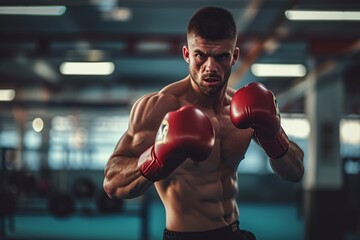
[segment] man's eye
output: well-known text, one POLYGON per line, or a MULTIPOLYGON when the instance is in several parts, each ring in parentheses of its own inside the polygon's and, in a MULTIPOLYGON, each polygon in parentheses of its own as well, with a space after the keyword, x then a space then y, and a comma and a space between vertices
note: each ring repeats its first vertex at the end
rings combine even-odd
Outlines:
POLYGON ((199 59, 203 59, 204 58, 204 54, 199 53, 194 56, 199 59))
POLYGON ((220 55, 216 58, 219 60, 225 60, 230 56, 227 54, 223 54, 221 55, 220 55))

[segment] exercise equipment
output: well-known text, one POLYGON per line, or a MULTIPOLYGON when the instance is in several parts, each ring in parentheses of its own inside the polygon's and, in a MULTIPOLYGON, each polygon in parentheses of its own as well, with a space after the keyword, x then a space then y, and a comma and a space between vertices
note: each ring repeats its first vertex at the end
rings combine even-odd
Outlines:
POLYGON ((98 197, 96 202, 97 208, 99 211, 99 212, 108 214, 111 213, 115 213, 120 212, 123 210, 124 206, 124 200, 120 199, 110 199, 104 191, 101 191, 98 197))
POLYGON ((16 200, 12 193, 11 193, 8 191, 3 191, 1 192, 0 193, 0 218, 8 217, 12 215, 15 212, 16 208, 16 200))
POLYGON ((82 177, 77 179, 76 179, 73 184, 72 189, 75 196, 81 199, 85 199, 84 198, 88 199, 93 197, 95 193, 96 189, 96 187, 94 183, 90 178, 82 177))
POLYGON ((68 217, 75 212, 75 202, 72 196, 65 192, 63 192, 59 191, 61 192, 56 192, 50 195, 48 199, 48 211, 56 217, 60 218, 64 218, 68 217))
POLYGON ((37 191, 37 181, 34 175, 30 172, 29 172, 21 170, 19 171, 15 171, 9 172, 7 182, 8 186, 11 188, 14 193, 19 194, 24 194, 27 196, 34 195, 37 191))
POLYGON ((0 150, 0 239, 5 239, 6 235, 6 219, 8 223, 9 229, 13 231, 15 227, 15 221, 13 216, 16 210, 16 199, 14 195, 9 188, 6 183, 6 179, 8 175, 8 170, 7 163, 12 161, 11 157, 14 155, 15 149, 11 148, 5 148, 1 147, 0 150))
POLYGON ((68 217, 75 212, 75 201, 72 196, 68 190, 68 167, 69 153, 67 150, 66 160, 66 164, 63 169, 59 171, 58 180, 57 179, 58 186, 53 186, 53 192, 49 195, 47 204, 48 208, 48 211, 56 217, 59 218, 64 218, 68 217))

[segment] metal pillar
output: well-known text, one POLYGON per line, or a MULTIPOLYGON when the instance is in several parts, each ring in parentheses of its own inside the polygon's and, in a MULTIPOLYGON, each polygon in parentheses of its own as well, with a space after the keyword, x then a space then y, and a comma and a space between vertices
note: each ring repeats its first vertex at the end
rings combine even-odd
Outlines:
POLYGON ((308 156, 305 177, 303 183, 304 194, 305 226, 305 240, 331 239, 342 240, 344 234, 343 221, 343 195, 342 164, 340 154, 340 148, 339 125, 342 115, 343 105, 343 82, 341 78, 341 70, 337 68, 330 73, 320 77, 313 73, 310 85, 306 92, 306 101, 305 99, 306 112, 310 123, 311 129, 309 139, 308 156))

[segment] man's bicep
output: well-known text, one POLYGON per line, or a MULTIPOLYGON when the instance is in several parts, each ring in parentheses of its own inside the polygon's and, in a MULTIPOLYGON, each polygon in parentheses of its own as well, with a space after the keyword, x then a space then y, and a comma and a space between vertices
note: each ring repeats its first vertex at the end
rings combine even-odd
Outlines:
POLYGON ((117 154, 122 154, 126 156, 138 157, 147 149, 154 144, 157 131, 164 116, 170 111, 176 110, 180 106, 178 100, 171 96, 164 94, 149 94, 138 100, 134 105, 130 113, 129 126, 127 130, 117 145, 116 150, 117 154))
POLYGON ((114 151, 114 154, 123 156, 130 157, 138 158, 142 153, 143 152, 153 144, 155 138, 156 132, 154 131, 141 131, 131 134, 127 131, 122 137, 119 142, 118 142, 114 151))

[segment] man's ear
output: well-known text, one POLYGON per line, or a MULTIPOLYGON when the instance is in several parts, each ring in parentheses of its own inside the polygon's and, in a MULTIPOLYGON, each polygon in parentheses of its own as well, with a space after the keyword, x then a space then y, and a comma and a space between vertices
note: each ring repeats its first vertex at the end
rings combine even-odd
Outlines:
POLYGON ((189 51, 187 45, 184 45, 182 49, 183 57, 186 62, 189 63, 189 51))
POLYGON ((232 65, 236 64, 237 60, 238 60, 240 55, 240 51, 239 47, 235 47, 233 55, 232 65))

